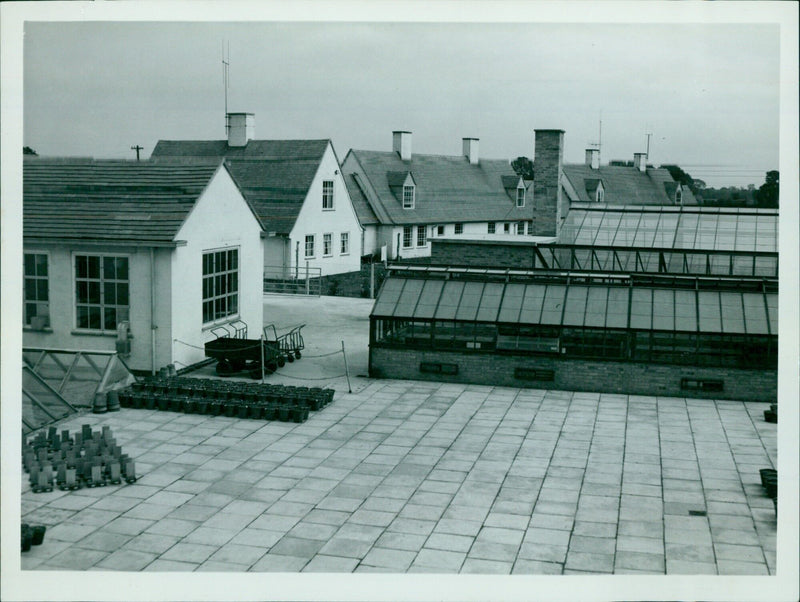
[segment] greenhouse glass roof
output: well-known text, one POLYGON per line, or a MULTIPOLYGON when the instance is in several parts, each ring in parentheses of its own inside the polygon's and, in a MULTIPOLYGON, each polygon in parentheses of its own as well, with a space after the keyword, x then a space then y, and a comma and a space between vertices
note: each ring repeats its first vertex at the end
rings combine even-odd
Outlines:
POLYGON ((627 207, 590 203, 573 203, 561 231, 559 242, 565 244, 580 244, 625 247, 655 247, 680 249, 778 252, 778 211, 773 209, 654 206, 627 207))
POLYGON ((406 319, 470 321, 538 325, 733 334, 769 335, 778 333, 778 293, 660 288, 637 285, 487 282, 456 280, 390 277, 386 280, 373 308, 372 317, 406 319))

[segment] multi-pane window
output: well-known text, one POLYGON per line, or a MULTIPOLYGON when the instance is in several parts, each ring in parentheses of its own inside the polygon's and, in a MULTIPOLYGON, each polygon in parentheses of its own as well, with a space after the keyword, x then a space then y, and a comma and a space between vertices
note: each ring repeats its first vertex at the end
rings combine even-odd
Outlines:
POLYGON ((323 210, 330 210, 334 209, 334 182, 331 180, 324 180, 323 183, 323 187, 322 206, 323 210))
POLYGON ((604 190, 602 187, 598 187, 596 194, 596 202, 600 203, 604 201, 604 190))
POLYGON ((525 206, 525 187, 519 186, 516 190, 516 207, 521 208, 525 206))
POLYGON ((417 246, 422 247, 426 246, 427 242, 426 235, 427 231, 425 226, 418 226, 417 231, 417 246))
POLYGON ((324 233, 323 236, 323 256, 332 256, 332 233, 324 233))
POLYGON ((516 224, 516 234, 519 235, 524 235, 525 233, 525 221, 521 221, 516 224))
POLYGON ((487 233, 492 234, 496 232, 496 226, 495 222, 488 222, 487 229, 487 233))
POLYGON ((30 325, 33 317, 49 318, 48 264, 48 258, 46 254, 25 253, 24 258, 24 325, 30 325))
POLYGON ((340 254, 345 255, 349 254, 349 232, 343 232, 340 236, 340 254))
POLYGON ((463 224, 461 223, 457 223, 456 225, 455 223, 454 233, 457 234, 462 234, 463 232, 463 224))
POLYGON ((405 226, 403 229, 403 248, 411 248, 413 243, 413 228, 410 226, 405 226))
POLYGON ((305 258, 313 258, 315 254, 315 235, 305 235, 305 258))
POLYGON ((128 320, 129 312, 129 263, 127 257, 92 255, 75 255, 76 327, 80 329, 111 331, 116 329, 118 322, 128 320))
POLYGON ((413 209, 415 205, 415 187, 412 185, 403 185, 403 209, 413 209))
POLYGON ((679 186, 676 191, 676 195, 675 199, 677 205, 682 205, 682 190, 679 186))
POLYGON ((203 323, 209 323, 213 321, 238 314, 238 277, 239 273, 238 258, 238 248, 203 253, 203 323))

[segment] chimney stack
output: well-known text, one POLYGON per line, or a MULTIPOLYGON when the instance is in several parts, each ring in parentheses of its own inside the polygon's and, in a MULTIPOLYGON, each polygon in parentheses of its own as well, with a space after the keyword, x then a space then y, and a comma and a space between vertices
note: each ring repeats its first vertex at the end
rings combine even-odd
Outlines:
POLYGON ((557 236, 560 228, 562 208, 563 148, 564 136, 564 131, 559 129, 536 129, 535 134, 534 163, 535 175, 533 187, 534 211, 533 227, 535 236, 557 236))
POLYGON ((647 154, 645 153, 634 153, 634 167, 636 168, 641 172, 646 172, 646 168, 647 154))
POLYGON ((592 169, 599 169, 600 165, 600 150, 596 148, 591 148, 585 150, 585 165, 590 167, 592 169))
POLYGON ((248 141, 254 138, 254 113, 227 113, 228 123, 228 146, 235 147, 242 147, 247 145, 248 141))
POLYGON ((412 153, 411 144, 411 139, 412 133, 408 131, 393 131, 393 150, 398 153, 403 161, 407 161, 411 160, 412 153))
POLYGON ((462 143, 463 155, 468 159, 470 164, 475 165, 479 163, 479 138, 463 138, 462 143))

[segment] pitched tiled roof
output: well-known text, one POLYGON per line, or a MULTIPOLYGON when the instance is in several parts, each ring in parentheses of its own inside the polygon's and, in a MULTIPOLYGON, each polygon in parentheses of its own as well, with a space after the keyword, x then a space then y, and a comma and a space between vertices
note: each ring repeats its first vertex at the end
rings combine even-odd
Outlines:
POLYGON ((84 160, 30 158, 23 162, 23 235, 25 239, 64 239, 80 241, 97 241, 162 244, 171 243, 188 214, 220 165, 220 161, 177 166, 159 165, 148 162, 84 160))
POLYGON ((365 195, 364 191, 359 183, 359 174, 354 174, 345 175, 344 178, 349 194, 354 209, 362 226, 369 225, 374 225, 380 223, 365 195))
POLYGON ((347 181, 355 184, 350 175, 356 174, 365 203, 354 203, 362 224, 370 223, 371 216, 363 209, 369 204, 376 219, 383 224, 412 224, 446 222, 495 221, 524 219, 532 217, 532 201, 519 210, 515 206, 515 199, 506 188, 506 178, 513 177, 515 189, 518 179, 508 161, 483 159, 476 165, 471 165, 465 157, 414 154, 409 161, 404 161, 394 152, 351 150, 344 162, 347 181), (399 173, 412 173, 416 185, 414 209, 402 209, 402 200, 392 190, 399 173))
POLYGON ((162 140, 158 142, 151 156, 151 160, 158 163, 169 162, 189 162, 207 157, 225 157, 230 172, 244 196, 251 205, 265 231, 288 234, 292 229, 326 149, 330 140, 250 140, 245 147, 229 147, 226 140, 212 141, 178 141, 162 140))
MULTIPOLYGON (((603 182, 605 202, 612 204, 651 205, 674 205, 674 196, 669 196, 664 184, 674 181, 668 170, 659 168, 648 168, 645 172, 641 172, 635 167, 602 165, 596 170, 584 164, 564 164, 563 171, 579 198, 574 200, 586 202, 594 201, 590 193, 597 189, 596 179, 603 182)), ((684 190, 684 204, 697 204, 689 190, 684 190)))

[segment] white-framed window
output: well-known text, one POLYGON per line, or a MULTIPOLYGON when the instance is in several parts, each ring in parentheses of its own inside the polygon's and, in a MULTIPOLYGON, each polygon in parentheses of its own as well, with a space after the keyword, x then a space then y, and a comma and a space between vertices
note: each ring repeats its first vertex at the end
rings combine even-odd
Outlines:
POLYGON ((509 234, 510 232, 510 224, 508 223, 504 223, 504 232, 505 234, 509 234))
POLYGON ((496 232, 496 226, 495 222, 488 222, 487 227, 487 233, 492 234, 496 232))
POLYGON ((129 320, 129 260, 127 256, 115 256, 83 253, 74 255, 75 307, 75 324, 77 329, 101 331, 115 331, 119 321, 129 320))
POLYGON ((516 207, 521 208, 525 206, 525 188, 521 185, 516 188, 516 207))
POLYGON ((415 205, 415 185, 403 185, 403 209, 414 209, 415 205))
POLYGON ((525 221, 521 221, 516 224, 516 234, 519 235, 524 235, 525 233, 525 221))
POLYGON ((417 246, 422 247, 426 246, 427 242, 426 234, 427 232, 426 226, 417 226, 417 246))
POLYGON ((411 248, 413 244, 413 226, 405 226, 403 229, 403 248, 411 248))
POLYGON ((349 232, 344 232, 340 234, 340 255, 349 255, 349 232))
POLYGON ((464 233, 463 232, 463 224, 461 223, 456 223, 454 227, 454 232, 456 235, 464 233))
POLYGON ((323 233, 323 256, 332 256, 332 233, 323 233))
POLYGON ((444 225, 439 225, 437 228, 437 236, 444 236, 445 232, 445 228, 444 225))
POLYGON ((233 249, 215 250, 204 252, 202 258, 202 295, 203 323, 206 324, 238 314, 239 274, 238 247, 233 249))
POLYGON ((46 319, 45 326, 49 326, 49 278, 48 274, 49 260, 47 253, 24 253, 24 275, 23 298, 24 326, 30 326, 33 318, 37 317, 46 319))
POLYGON ((603 202, 604 198, 604 190, 602 187, 598 187, 596 193, 596 202, 601 203, 603 202))
POLYGON ((333 180, 324 180, 322 184, 323 193, 322 196, 322 210, 334 210, 334 184, 333 180))
POLYGON ((678 205, 682 205, 682 190, 680 186, 679 186, 676 191, 676 197, 675 195, 676 204, 678 205))
POLYGON ((315 255, 315 235, 311 234, 305 236, 305 258, 313 258, 315 255))

